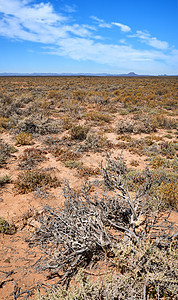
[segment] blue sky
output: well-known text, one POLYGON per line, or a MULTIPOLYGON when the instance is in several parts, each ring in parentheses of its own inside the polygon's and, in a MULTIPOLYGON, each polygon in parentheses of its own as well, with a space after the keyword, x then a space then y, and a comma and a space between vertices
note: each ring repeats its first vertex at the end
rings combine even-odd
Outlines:
POLYGON ((86 73, 90 72, 95 73, 105 72, 112 73, 127 73, 131 71, 141 74, 150 74, 157 75, 161 74, 178 75, 178 2, 174 0, 76 0, 37 0, 0 0, 0 72, 17 72, 21 73, 26 72, 55 72, 59 73, 68 72, 76 73, 81 72, 86 73))

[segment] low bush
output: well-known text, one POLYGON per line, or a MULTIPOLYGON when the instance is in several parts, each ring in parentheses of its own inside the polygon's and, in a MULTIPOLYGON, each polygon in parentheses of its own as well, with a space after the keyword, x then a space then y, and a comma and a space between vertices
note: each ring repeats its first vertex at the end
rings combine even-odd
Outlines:
POLYGON ((172 159, 176 156, 176 152, 177 148, 176 150, 177 145, 175 143, 169 142, 164 142, 160 144, 161 152, 162 155, 166 156, 167 159, 172 159))
POLYGON ((77 169, 81 167, 82 163, 82 162, 74 160, 66 160, 65 162, 65 166, 72 169, 75 168, 77 169))
POLYGON ((89 151, 98 152, 102 150, 106 147, 106 148, 111 147, 112 147, 112 145, 107 139, 107 138, 100 134, 96 134, 91 132, 89 132, 86 137, 86 138, 80 146, 79 144, 79 150, 84 151, 89 151))
POLYGON ((177 124, 176 120, 175 120, 171 118, 169 118, 162 114, 158 114, 152 118, 153 122, 157 128, 158 127, 159 127, 167 129, 175 129, 177 128, 177 124))
POLYGON ((87 114, 87 119, 90 120, 102 122, 101 121, 108 123, 111 121, 111 116, 109 114, 103 113, 92 111, 88 113, 87 114))
POLYGON ((16 142, 16 145, 31 145, 33 142, 33 138, 31 133, 23 132, 19 133, 16 137, 15 135, 16 142))
POLYGON ((56 146, 54 147, 50 150, 53 155, 59 160, 63 162, 70 161, 74 160, 73 161, 77 160, 80 156, 79 154, 67 149, 63 148, 59 147, 61 146, 56 146))
POLYGON ((8 183, 11 183, 11 177, 8 175, 3 175, 5 176, 1 176, 0 179, 0 187, 3 186, 8 183))
POLYGON ((134 119, 123 120, 119 121, 117 125, 116 126, 116 130, 117 134, 130 133, 136 133, 134 134, 142 133, 146 133, 155 132, 156 130, 156 128, 152 122, 148 116, 148 118, 141 120, 132 120, 134 119))
POLYGON ((31 117, 31 115, 21 120, 20 120, 17 126, 17 130, 18 132, 22 132, 31 133, 31 134, 35 133, 43 135, 51 133, 58 133, 60 129, 59 122, 43 116, 43 114, 41 117, 33 115, 31 117))
POLYGON ((9 125, 10 119, 9 118, 1 117, 0 118, 0 132, 1 132, 8 128, 8 123, 9 125))
POLYGON ((16 229, 14 225, 13 224, 9 224, 4 218, 0 217, 0 233, 12 235, 13 234, 16 232, 16 229))
POLYGON ((0 167, 1 167, 5 164, 6 164, 8 159, 10 158, 12 152, 13 153, 17 151, 17 149, 13 146, 8 144, 3 142, 3 141, 0 140, 0 167))
POLYGON ((17 179, 14 185, 17 192, 23 194, 25 194, 36 190, 36 189, 41 187, 48 188, 55 187, 53 188, 60 186, 61 184, 57 178, 56 176, 52 176, 50 172, 45 170, 28 170, 18 175, 17 179))
POLYGON ((65 114, 62 118, 62 124, 64 129, 67 130, 71 129, 72 127, 72 122, 70 117, 66 115, 65 114))
POLYGON ((162 199, 162 202, 164 202, 166 206, 166 207, 176 209, 178 210, 178 186, 176 181, 170 180, 171 181, 163 182, 162 182, 157 191, 158 196, 162 199))
POLYGON ((45 160, 45 154, 48 152, 35 148, 28 148, 24 150, 23 155, 20 156, 19 160, 19 165, 21 169, 30 169, 37 165, 40 161, 41 162, 45 160))
POLYGON ((85 139, 87 135, 88 129, 80 125, 76 125, 78 126, 73 126, 71 129, 70 133, 72 141, 73 140, 83 140, 85 139))

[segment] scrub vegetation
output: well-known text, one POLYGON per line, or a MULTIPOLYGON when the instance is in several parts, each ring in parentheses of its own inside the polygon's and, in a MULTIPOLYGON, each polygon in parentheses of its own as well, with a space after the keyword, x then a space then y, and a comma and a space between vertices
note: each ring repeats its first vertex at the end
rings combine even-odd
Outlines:
POLYGON ((177 90, 178 78, 165 76, 155 77, 74 77, 0 77, 0 170, 2 174, 0 178, 0 236, 2 240, 2 273, 3 277, 0 286, 5 294, 4 298, 49 300, 56 299, 132 299, 138 300, 159 299, 176 299, 178 293, 177 233, 178 199, 177 176, 177 108, 178 98, 177 90), (28 250, 37 259, 32 263, 30 253, 28 260, 29 274, 23 265, 28 250), (3 262, 9 260, 8 247, 10 247, 15 261, 7 266, 3 262), (18 235, 21 251, 20 259, 14 247, 18 235), (19 258, 21 262, 17 273, 15 264, 19 258), (23 240, 26 246, 20 242, 19 235, 23 235, 23 240), (34 276, 31 284, 30 276, 34 276))

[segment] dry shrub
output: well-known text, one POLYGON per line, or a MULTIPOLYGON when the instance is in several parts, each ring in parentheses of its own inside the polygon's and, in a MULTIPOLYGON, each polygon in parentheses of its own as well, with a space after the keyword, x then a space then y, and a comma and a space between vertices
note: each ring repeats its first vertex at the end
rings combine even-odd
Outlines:
POLYGON ((9 118, 1 117, 0 118, 0 132, 4 131, 3 130, 8 128, 8 123, 9 125, 10 119, 9 118))
POLYGON ((55 147, 51 150, 51 153, 59 160, 63 162, 75 160, 79 158, 80 156, 80 155, 74 152, 67 149, 65 149, 57 146, 55 147))
POLYGON ((0 217, 0 233, 12 235, 13 234, 16 232, 16 229, 14 225, 7 222, 4 218, 0 217))
POLYGON ((136 160, 132 160, 130 163, 130 165, 135 167, 139 166, 139 162, 136 160))
POLYGON ((73 126, 71 129, 70 133, 72 141, 73 140, 84 140, 86 138, 88 130, 88 128, 86 128, 80 125, 76 125, 78 126, 73 126))
POLYGON ((145 197, 151 186, 151 175, 148 169, 144 173, 145 177, 140 190, 138 188, 133 198, 128 191, 127 180, 127 168, 122 157, 116 160, 112 160, 108 157, 106 166, 101 165, 101 170, 105 184, 110 189, 110 193, 105 193, 99 197, 97 194, 90 193, 91 186, 86 183, 80 193, 76 193, 71 189, 67 183, 64 190, 65 201, 61 207, 55 209, 47 206, 44 211, 44 215, 40 216, 41 227, 36 231, 36 235, 30 239, 30 244, 39 245, 45 252, 44 260, 40 262, 40 266, 41 270, 49 269, 51 277, 56 276, 60 271, 59 280, 56 286, 62 282, 68 285, 72 277, 81 269, 84 271, 79 274, 80 279, 78 284, 67 289, 60 289, 40 298, 44 299, 131 299, 131 298, 140 300, 149 298, 160 299, 176 299, 177 293, 177 260, 176 251, 172 242, 176 235, 172 233, 173 228, 164 215, 164 228, 161 220, 159 224, 159 218, 155 210, 153 214, 149 211, 145 197), (105 263, 112 265, 112 269, 106 280, 99 284, 93 284, 87 280, 85 268, 90 265, 91 266, 95 265, 98 260, 105 260, 105 263), (157 233, 155 236, 155 229, 157 233))
POLYGON ((171 118, 169 118, 162 114, 158 114, 152 118, 152 122, 154 123, 156 127, 159 127, 169 129, 175 129, 177 128, 177 124, 176 120, 175 120, 171 118))
POLYGON ((17 151, 17 149, 15 147, 3 142, 3 141, 0 140, 0 167, 1 167, 5 164, 6 164, 8 159, 10 158, 12 152, 13 153, 17 151))
POLYGON ((159 156, 157 156, 153 158, 151 162, 152 167, 155 169, 157 169, 161 167, 165 166, 165 159, 159 156))
POLYGON ((88 177, 93 176, 100 175, 100 169, 98 168, 94 168, 81 165, 79 169, 78 167, 78 173, 80 177, 85 177, 83 178, 88 179, 88 177))
POLYGON ((74 92, 73 90, 72 97, 72 98, 81 102, 83 102, 86 96, 86 92, 81 90, 75 90, 74 92))
POLYGON ((178 187, 177 182, 173 181, 167 182, 162 182, 160 186, 157 191, 159 196, 166 205, 166 206, 171 207, 178 210, 178 187))
POLYGON ((39 117, 40 116, 29 116, 20 121, 19 122, 17 126, 17 130, 20 132, 32 133, 36 133, 44 135, 50 133, 58 133, 60 129, 59 122, 43 116, 39 117))
POLYGON ((90 151, 96 152, 100 151, 104 148, 108 147, 112 147, 112 145, 107 139, 107 138, 100 134, 95 134, 91 132, 89 132, 84 142, 79 146, 79 150, 83 151, 87 151, 92 150, 90 151))
POLYGON ((18 193, 25 194, 34 191, 38 188, 42 187, 49 188, 54 187, 54 188, 59 186, 61 185, 59 181, 56 176, 52 176, 50 172, 45 170, 28 170, 18 175, 17 179, 14 185, 18 193))
POLYGON ((62 118, 62 124, 64 129, 67 130, 71 129, 72 125, 72 123, 71 119, 68 115, 64 115, 62 118))
POLYGON ((11 177, 8 175, 3 175, 5 176, 0 176, 0 187, 1 187, 8 183, 11 183, 11 177))
POLYGON ((133 119, 123 120, 119 121, 116 127, 116 130, 118 134, 128 133, 136 133, 134 134, 143 133, 148 133, 156 131, 156 128, 149 118, 148 119, 142 120, 131 120, 133 119))
POLYGON ((111 116, 105 113, 95 112, 96 111, 92 111, 86 114, 88 115, 86 116, 88 120, 99 121, 99 122, 101 121, 105 121, 103 122, 109 123, 111 120, 111 116))
POLYGON ((162 155, 166 156, 167 159, 173 159, 176 155, 176 144, 171 142, 164 142, 160 144, 161 152, 162 155))
POLYGON ((16 137, 15 135, 16 142, 16 145, 31 145, 33 142, 33 138, 31 133, 23 132, 19 133, 16 137))
POLYGON ((65 162, 65 166, 71 169, 77 168, 75 169, 80 169, 80 168, 82 164, 82 162, 74 160, 66 160, 65 162))
POLYGON ((45 159, 45 155, 47 152, 40 149, 35 148, 31 147, 33 148, 28 148, 24 150, 23 155, 20 156, 19 167, 20 165, 21 169, 30 169, 34 167, 37 163, 41 162, 45 159))

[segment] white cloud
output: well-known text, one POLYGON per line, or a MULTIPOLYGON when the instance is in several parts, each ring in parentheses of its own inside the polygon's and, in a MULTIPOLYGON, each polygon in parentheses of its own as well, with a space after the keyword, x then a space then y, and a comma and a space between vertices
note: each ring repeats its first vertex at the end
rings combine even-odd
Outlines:
POLYGON ((99 18, 95 16, 91 16, 90 18, 94 20, 95 22, 96 20, 96 24, 97 23, 99 27, 104 28, 110 28, 113 26, 109 23, 106 23, 104 20, 99 18))
POLYGON ((156 37, 152 37, 148 32, 140 31, 141 30, 137 31, 135 35, 131 35, 130 37, 138 37, 140 40, 148 45, 153 47, 157 49, 163 50, 168 49, 169 45, 166 41, 162 41, 157 39, 156 37))
POLYGON ((114 22, 111 23, 114 25, 120 27, 121 31, 126 32, 132 31, 130 30, 132 29, 128 26, 120 23, 114 22))
POLYGON ((126 40, 125 39, 121 39, 118 41, 122 44, 127 44, 126 40))
POLYGON ((66 20, 67 19, 63 16, 55 13, 51 4, 50 3, 46 3, 46 4, 42 2, 38 4, 36 4, 29 6, 28 4, 32 1, 25 1, 25 5, 23 1, 17 0, 7 0, 9 1, 0 0, 0 12, 5 14, 6 15, 11 15, 15 17, 19 18, 20 21, 31 20, 31 22, 35 22, 49 24, 54 24, 57 22, 61 22, 66 20))
POLYGON ((63 9, 65 11, 69 13, 77 12, 76 11, 75 5, 71 6, 69 5, 65 5, 63 9))

